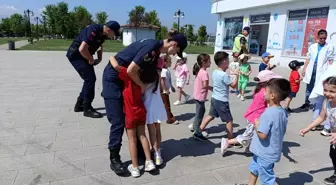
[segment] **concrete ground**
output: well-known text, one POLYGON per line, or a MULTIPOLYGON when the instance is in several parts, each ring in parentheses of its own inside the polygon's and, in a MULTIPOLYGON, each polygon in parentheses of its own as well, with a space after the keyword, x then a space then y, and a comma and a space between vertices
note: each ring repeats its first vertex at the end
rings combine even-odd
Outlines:
MULTIPOLYGON (((132 185, 136 184, 157 185, 223 185, 246 184, 249 176, 248 165, 252 157, 244 155, 244 149, 231 150, 225 157, 221 157, 219 146, 221 137, 225 136, 224 126, 218 118, 209 125, 209 142, 198 142, 191 138, 191 133, 186 126, 192 123, 195 111, 195 106, 192 102, 172 108, 174 114, 181 121, 181 125, 172 125, 162 124, 163 142, 162 141, 163 155, 166 164, 153 174, 145 173, 139 178, 135 179, 131 177, 117 177, 109 168, 109 154, 107 147, 109 128, 110 124, 105 117, 101 119, 91 119, 83 117, 81 113, 73 113, 73 107, 83 82, 64 56, 66 52, 0 51, 0 177, 0 185, 34 185, 38 184, 49 185, 132 185)), ((275 171, 280 185, 298 185, 309 184, 314 185, 323 184, 323 179, 334 172, 328 155, 329 149, 327 139, 316 132, 312 132, 302 138, 298 134, 299 130, 310 123, 312 115, 311 111, 290 114, 283 150, 283 155, 280 162, 276 164, 275 171)), ((246 124, 243 115, 251 100, 255 83, 251 81, 248 88, 247 99, 244 103, 231 94, 230 104, 234 119, 235 132, 242 132, 246 124)), ((96 66, 96 73, 97 77, 95 107, 104 112, 104 104, 100 94, 102 88, 101 83, 101 77, 108 58, 111 53, 104 53, 104 59, 102 64, 96 66)), ((128 145, 125 134, 121 152, 123 161, 129 161, 128 145)), ((292 105, 292 109, 299 106, 303 103, 304 84, 292 105)), ((276 67, 275 71, 285 77, 289 76, 289 69, 276 67)), ((256 75, 258 61, 252 59, 253 72, 250 79, 256 75)), ((196 55, 190 55, 188 63, 190 70, 196 59, 196 55)), ((193 82, 185 89, 187 93, 192 94, 193 82)), ((177 94, 171 94, 171 102, 175 100, 177 94)), ((209 73, 216 67, 213 63, 209 73)), ((209 107, 209 101, 206 106, 208 113, 209 107)))

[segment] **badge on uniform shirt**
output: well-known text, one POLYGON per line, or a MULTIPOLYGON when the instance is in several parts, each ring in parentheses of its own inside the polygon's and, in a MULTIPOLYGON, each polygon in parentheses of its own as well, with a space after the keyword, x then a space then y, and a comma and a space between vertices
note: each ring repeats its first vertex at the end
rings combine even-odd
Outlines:
POLYGON ((146 62, 149 62, 153 60, 152 56, 149 55, 149 53, 147 53, 144 58, 145 63, 146 62))

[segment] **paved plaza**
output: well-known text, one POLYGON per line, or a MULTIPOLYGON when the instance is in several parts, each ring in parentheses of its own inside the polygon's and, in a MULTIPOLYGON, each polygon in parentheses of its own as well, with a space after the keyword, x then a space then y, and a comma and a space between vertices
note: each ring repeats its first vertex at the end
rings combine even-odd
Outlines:
MULTIPOLYGON (((124 177, 118 177, 109 169, 109 152, 107 148, 109 129, 109 123, 106 118, 97 119, 85 118, 81 113, 73 113, 73 107, 83 82, 67 60, 64 52, 16 51, 0 51, 0 179, 0 185, 133 185, 137 184, 156 185, 225 185, 246 184, 249 176, 248 166, 251 156, 246 156, 243 149, 230 150, 223 158, 220 153, 220 143, 221 137, 225 136, 224 126, 218 118, 210 124, 208 130, 210 134, 208 142, 200 142, 193 139, 187 126, 192 123, 195 112, 195 106, 192 101, 183 105, 172 107, 172 111, 181 122, 181 125, 172 125, 162 124, 163 143, 162 141, 164 165, 154 173, 144 173, 140 178, 124 177)), ((311 122, 312 112, 303 112, 290 114, 281 160, 276 166, 277 182, 281 185, 302 185, 306 184, 315 185, 323 184, 323 179, 334 172, 329 157, 329 148, 327 139, 316 132, 308 133, 304 138, 298 135, 299 130, 311 122)), ((241 133, 246 125, 243 115, 251 100, 255 83, 250 82, 246 96, 247 100, 243 102, 231 94, 230 101, 231 109, 234 119, 234 131, 241 133)), ((104 53, 103 63, 95 67, 97 76, 96 91, 96 97, 92 105, 100 111, 105 112, 103 99, 99 96, 102 89, 101 78, 103 70, 111 53, 104 53)), ((123 161, 130 161, 126 133, 124 135, 121 153, 123 161)), ((305 86, 302 86, 298 96, 293 102, 291 107, 296 108, 302 104, 305 86)), ((289 76, 289 69, 279 67, 274 70, 285 77, 289 76)), ((250 79, 257 74, 258 60, 252 60, 253 72, 250 79)), ((191 70, 196 59, 196 55, 190 55, 188 64, 191 70)), ((190 85, 186 87, 186 92, 192 94, 194 76, 190 85)), ((171 94, 171 102, 175 101, 176 94, 171 94)), ((209 74, 216 67, 213 61, 209 74)), ((209 109, 209 101, 206 105, 207 113, 209 109)))

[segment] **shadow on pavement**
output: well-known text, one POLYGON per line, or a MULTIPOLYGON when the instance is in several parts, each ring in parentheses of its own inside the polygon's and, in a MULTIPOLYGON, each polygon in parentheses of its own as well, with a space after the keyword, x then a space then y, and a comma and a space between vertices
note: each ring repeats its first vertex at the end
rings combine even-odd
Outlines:
POLYGON ((313 182, 313 177, 310 175, 306 173, 300 172, 289 173, 289 177, 283 178, 277 178, 276 181, 279 185, 305 185, 306 183, 313 182))
POLYGON ((187 121, 192 119, 193 117, 194 119, 195 113, 184 113, 176 116, 175 115, 176 120, 183 121, 187 121))
POLYGON ((313 174, 315 174, 321 172, 332 171, 335 169, 332 167, 324 167, 326 168, 322 168, 317 170, 312 170, 308 171, 308 173, 313 174))
POLYGON ((301 145, 295 142, 284 141, 283 143, 283 147, 282 152, 284 157, 288 159, 290 162, 297 163, 297 161, 290 156, 289 157, 290 152, 291 154, 290 147, 297 147, 301 146, 301 145))

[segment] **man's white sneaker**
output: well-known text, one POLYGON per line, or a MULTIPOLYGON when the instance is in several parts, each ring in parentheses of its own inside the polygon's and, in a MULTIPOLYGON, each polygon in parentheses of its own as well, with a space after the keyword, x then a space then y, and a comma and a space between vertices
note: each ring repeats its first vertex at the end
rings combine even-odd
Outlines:
POLYGON ((145 164, 145 171, 148 172, 154 170, 156 168, 152 160, 148 161, 146 161, 145 164))
POLYGON ((239 94, 238 93, 237 98, 241 98, 241 95, 239 94))
POLYGON ((244 96, 241 96, 240 99, 242 101, 246 100, 245 99, 244 96))
POLYGON ((128 171, 130 172, 132 177, 136 178, 140 176, 140 171, 138 167, 136 168, 132 166, 134 165, 130 164, 128 167, 128 171))
POLYGON ((194 124, 189 124, 188 127, 191 132, 194 132, 193 125, 194 124))
POLYGON ((222 137, 221 144, 221 153, 223 156, 229 147, 229 143, 228 145, 227 139, 223 138, 222 137))
POLYGON ((180 105, 181 103, 181 101, 177 100, 177 101, 172 104, 174 105, 180 105))

